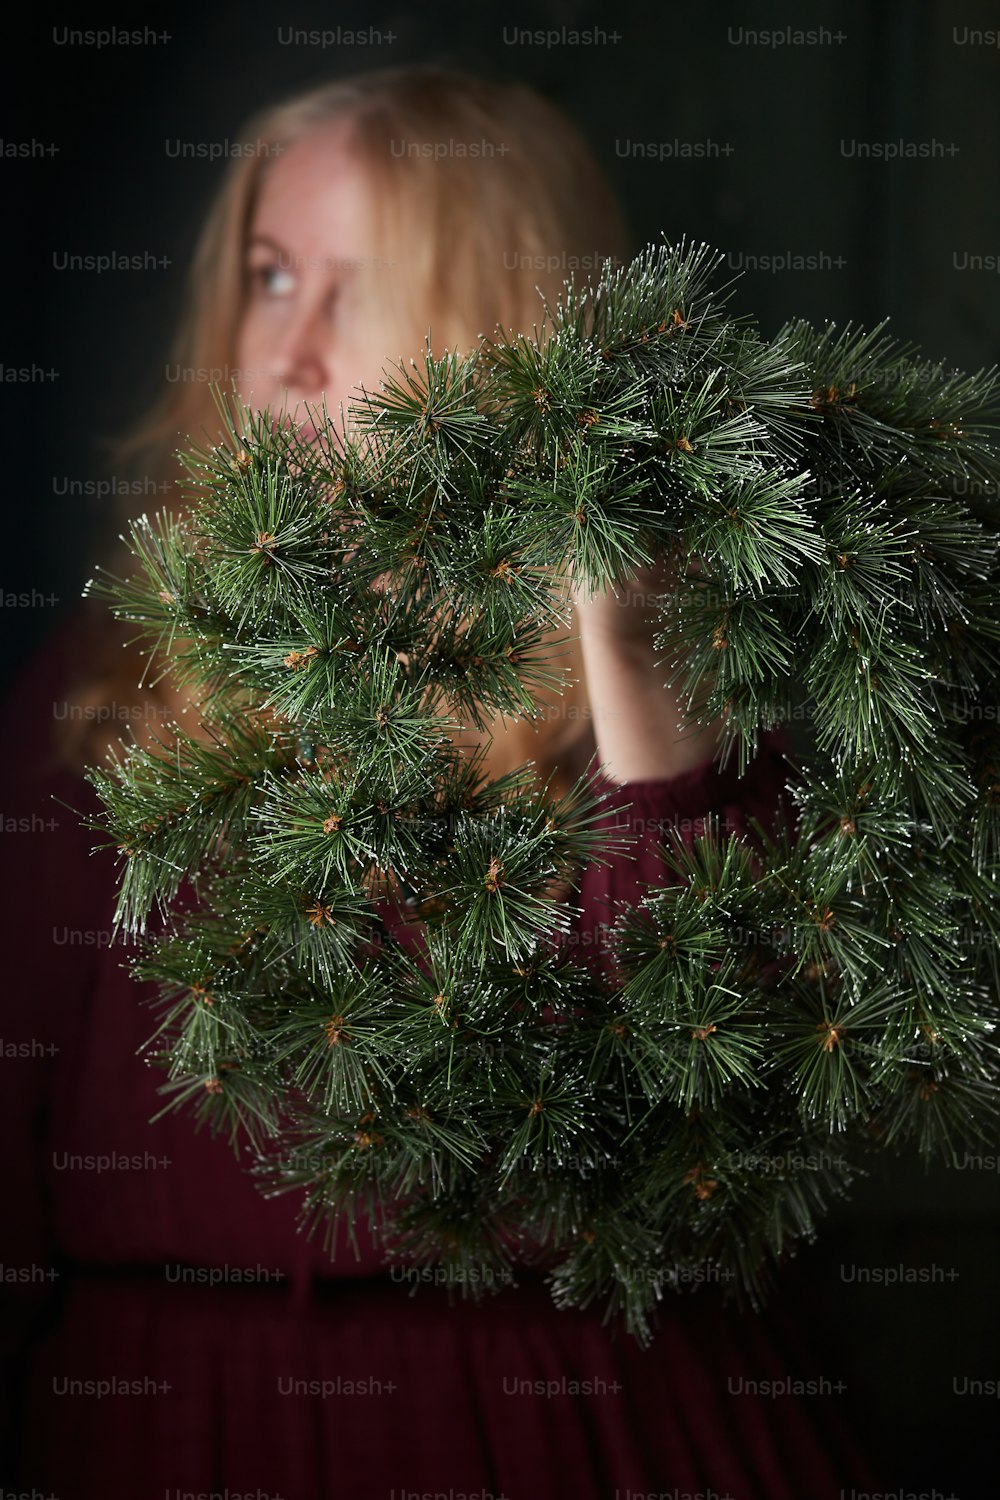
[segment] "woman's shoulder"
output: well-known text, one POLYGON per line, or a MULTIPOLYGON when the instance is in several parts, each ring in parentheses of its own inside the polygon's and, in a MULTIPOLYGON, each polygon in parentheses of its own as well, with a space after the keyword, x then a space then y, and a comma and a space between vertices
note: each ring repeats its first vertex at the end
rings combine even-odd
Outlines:
POLYGON ((0 703, 0 732, 3 736, 7 775, 30 782, 67 777, 79 778, 88 757, 82 753, 87 731, 114 711, 114 704, 108 705, 108 686, 113 679, 125 639, 121 626, 116 623, 105 605, 83 600, 64 611, 20 664, 0 703))
POLYGON ((0 704, 0 713, 10 714, 22 703, 45 694, 51 687, 65 684, 70 687, 109 658, 117 640, 121 640, 120 630, 106 606, 92 600, 81 599, 63 610, 36 644, 28 651, 15 669, 0 704))

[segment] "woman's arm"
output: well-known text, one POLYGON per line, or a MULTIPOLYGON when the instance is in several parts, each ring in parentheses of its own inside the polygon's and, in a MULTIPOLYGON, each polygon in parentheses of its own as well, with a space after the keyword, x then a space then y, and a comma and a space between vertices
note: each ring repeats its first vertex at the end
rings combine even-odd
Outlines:
POLYGON ((583 657, 598 756, 607 778, 617 782, 671 778, 713 759, 724 720, 720 716, 707 726, 685 724, 679 694, 663 685, 670 672, 670 662, 660 663, 652 642, 660 621, 655 599, 676 585, 671 563, 660 563, 639 571, 614 588, 591 594, 573 584, 572 594, 583 657))

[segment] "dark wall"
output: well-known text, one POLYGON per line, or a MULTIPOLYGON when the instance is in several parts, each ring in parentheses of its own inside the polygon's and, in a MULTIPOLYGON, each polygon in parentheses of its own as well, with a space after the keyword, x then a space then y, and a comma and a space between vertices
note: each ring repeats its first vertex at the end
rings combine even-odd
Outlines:
MULTIPOLYGON (((57 493, 68 483, 108 477, 99 445, 137 417, 159 386, 195 233, 222 173, 222 163, 170 159, 164 142, 235 140, 248 113, 302 86, 360 69, 415 59, 449 61, 523 78, 575 116, 625 200, 637 241, 686 235, 717 245, 745 274, 735 298, 770 333, 791 315, 870 324, 888 317, 897 336, 920 343, 928 354, 967 369, 995 363, 1000 347, 1000 47, 975 40, 975 31, 1000 29, 1000 8, 986 0, 785 5, 527 3, 515 8, 298 3, 290 16, 267 6, 181 7, 116 24, 147 25, 170 36, 141 47, 59 45, 63 21, 33 13, 6 59, 5 101, 24 84, 20 110, 5 109, 4 143, 40 142, 42 154, 0 161, 8 219, 3 335, 4 479, 8 535, 0 578, 5 600, 24 592, 29 604, 6 603, 2 615, 8 675, 75 599, 107 541, 108 502, 57 493), (151 252, 169 263, 152 271, 99 274, 58 271, 59 253, 151 252), (277 28, 377 28, 395 39, 366 47, 280 45, 277 28), (512 30, 602 27, 607 39, 597 45, 510 45, 512 30), (745 34, 791 28, 823 29, 811 44, 764 45, 745 34), (856 143, 884 143, 898 153, 889 159, 859 159, 856 143), (636 156, 634 142, 661 146, 662 161, 636 156), (975 256, 992 257, 993 272, 968 268, 975 256), (787 256, 811 257, 802 269, 787 269, 787 256)), ((912 1163, 891 1163, 836 1216, 821 1243, 800 1255, 800 1275, 816 1287, 814 1338, 849 1370, 855 1398, 887 1442, 885 1486, 975 1497, 995 1406, 951 1394, 953 1374, 996 1377, 998 1310, 995 1276, 997 1177, 984 1170, 922 1172, 912 1163), (930 1284, 861 1287, 845 1265, 940 1265, 958 1275, 930 1284)), ((109 25, 73 18, 72 27, 109 25)))

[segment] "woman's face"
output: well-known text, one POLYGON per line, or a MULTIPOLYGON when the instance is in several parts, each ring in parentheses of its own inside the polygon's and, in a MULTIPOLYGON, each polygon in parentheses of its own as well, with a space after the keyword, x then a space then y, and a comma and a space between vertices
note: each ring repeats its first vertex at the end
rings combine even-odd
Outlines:
POLYGON ((399 353, 388 354, 378 283, 393 270, 374 244, 370 192, 363 168, 350 151, 344 122, 332 122, 309 132, 270 163, 264 173, 249 227, 245 251, 246 297, 235 350, 242 401, 256 409, 287 410, 301 424, 308 420, 301 403, 319 403, 325 394, 330 416, 336 420, 340 403, 346 408, 356 385, 377 390, 383 367, 399 353))

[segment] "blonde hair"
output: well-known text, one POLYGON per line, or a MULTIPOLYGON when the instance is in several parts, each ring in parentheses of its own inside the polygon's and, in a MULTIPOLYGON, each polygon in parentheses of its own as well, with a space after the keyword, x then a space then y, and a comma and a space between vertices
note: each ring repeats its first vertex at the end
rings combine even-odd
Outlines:
MULTIPOLYGON (((415 357, 430 329, 433 353, 473 349, 481 334, 529 332, 541 321, 542 297, 555 301, 566 282, 597 274, 605 258, 620 261, 627 252, 626 235, 614 196, 580 136, 560 112, 527 86, 492 82, 441 68, 403 67, 345 78, 290 99, 251 118, 241 137, 255 149, 233 159, 201 234, 192 262, 186 308, 171 356, 180 378, 167 385, 158 402, 118 447, 119 460, 158 476, 178 475, 168 457, 176 447, 218 440, 218 419, 207 377, 228 383, 243 309, 245 241, 261 178, 280 151, 319 126, 343 120, 349 128, 347 144, 372 176, 376 241, 406 267, 407 275, 387 278, 393 297, 392 324, 415 357)), ((594 745, 578 642, 561 647, 557 661, 566 685, 563 694, 537 698, 541 719, 504 721, 488 748, 487 765, 492 776, 534 759, 537 776, 561 792, 582 770, 594 745)), ((91 683, 87 697, 101 696, 102 687, 91 683)), ((565 631, 552 630, 550 641, 565 640, 565 631)))

